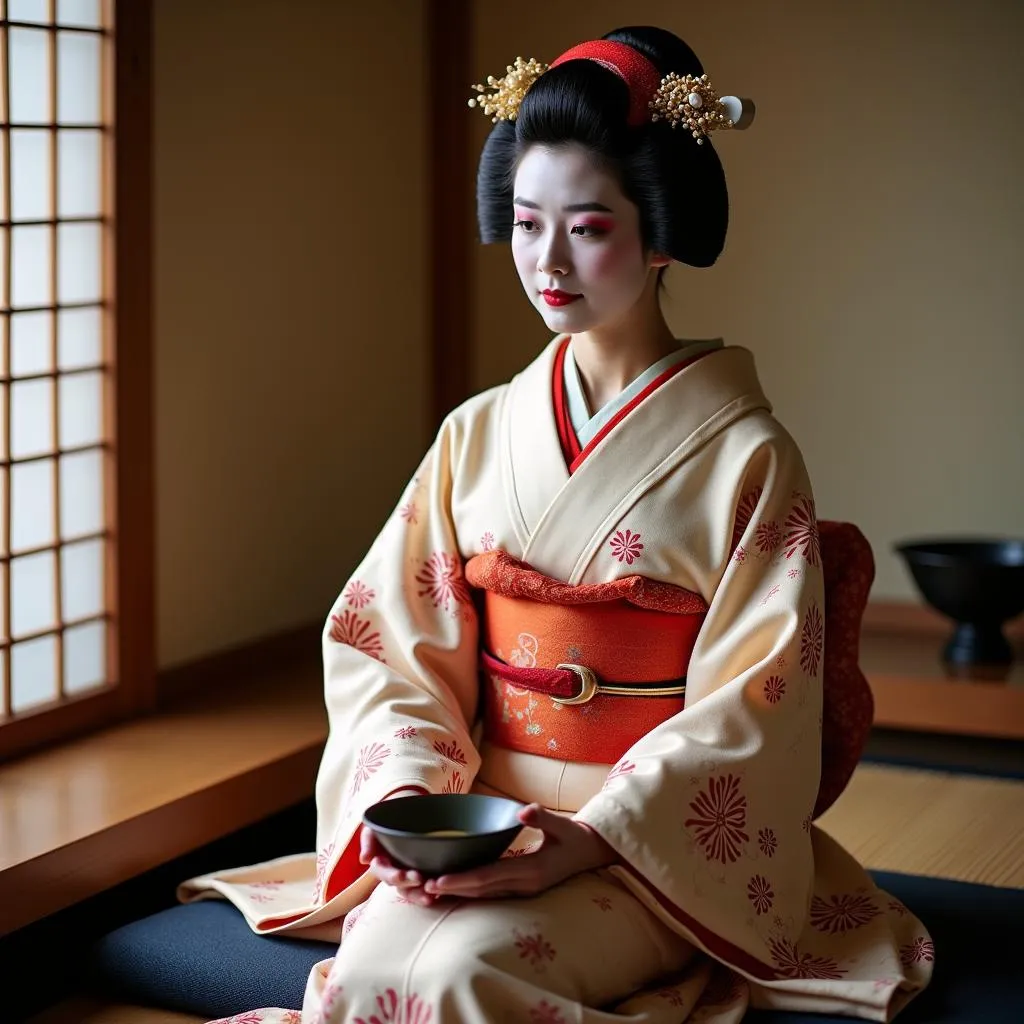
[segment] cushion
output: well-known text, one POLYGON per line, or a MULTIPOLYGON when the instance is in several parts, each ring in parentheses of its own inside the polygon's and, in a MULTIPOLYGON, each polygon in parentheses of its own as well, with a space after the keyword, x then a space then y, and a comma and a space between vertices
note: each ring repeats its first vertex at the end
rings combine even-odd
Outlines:
POLYGON ((92 950, 92 972, 102 992, 129 1001, 213 1018, 229 1016, 258 1007, 300 1008, 307 977, 316 962, 334 955, 336 944, 254 934, 234 905, 222 900, 203 900, 172 907, 124 926, 103 937, 92 950))
POLYGON ((825 637, 822 672, 822 763, 820 784, 813 815, 816 819, 831 806, 846 787, 860 759, 871 730, 874 711, 873 696, 868 682, 859 665, 859 650, 862 620, 874 577, 875 566, 871 546, 860 530, 851 523, 823 520, 818 523, 823 577, 825 613, 824 633, 825 637))
MULTIPOLYGON (((136 1002, 211 1017, 227 1016, 258 1007, 300 1008, 307 976, 315 963, 333 955, 335 947, 328 943, 255 935, 235 908, 224 901, 200 901, 166 910, 121 928, 104 937, 92 951, 93 974, 105 993, 136 1002)), ((935 942, 936 962, 932 985, 897 1017, 899 1024, 934 1024, 974 1022, 1017 1024, 1024 1019, 1024 988, 1015 979, 1024 924, 1024 891, 884 872, 871 872, 880 887, 903 902, 924 922, 935 942)), ((849 1018, 762 1010, 746 1015, 751 1024, 851 1024, 849 1018)))

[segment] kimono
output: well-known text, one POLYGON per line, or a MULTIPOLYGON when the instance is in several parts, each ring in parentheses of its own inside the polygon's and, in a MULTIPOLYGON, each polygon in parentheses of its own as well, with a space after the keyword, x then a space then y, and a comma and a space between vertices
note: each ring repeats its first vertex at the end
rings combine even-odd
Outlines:
MULTIPOLYGON (((189 880, 179 898, 228 898, 256 931, 340 940, 338 954, 313 968, 302 1008, 266 1009, 252 1019, 340 1024, 471 1022, 738 1022, 749 1007, 838 1013, 888 1022, 929 980, 935 952, 925 926, 813 822, 844 785, 854 764, 834 768, 849 729, 828 719, 823 540, 799 447, 772 414, 748 350, 719 343, 686 345, 650 369, 595 418, 589 414, 567 337, 555 337, 535 361, 508 383, 475 396, 449 415, 387 524, 331 609, 323 634, 326 701, 331 729, 317 779, 317 852, 189 880), (361 816, 370 805, 403 790, 496 793, 572 816, 604 837, 619 859, 530 898, 413 905, 370 877, 357 859, 361 816), (580 704, 558 698, 589 679, 625 681, 623 697, 603 692, 580 704)), ((505 856, 528 855, 541 837, 525 828, 505 856)))

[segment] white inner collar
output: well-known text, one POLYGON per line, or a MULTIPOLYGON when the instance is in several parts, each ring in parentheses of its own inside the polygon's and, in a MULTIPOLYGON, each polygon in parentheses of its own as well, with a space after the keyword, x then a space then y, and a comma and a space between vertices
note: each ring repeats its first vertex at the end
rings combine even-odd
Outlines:
POLYGON ((564 385, 572 425, 581 447, 585 447, 602 428, 610 420, 661 374, 679 363, 706 352, 722 348, 724 343, 721 339, 702 341, 680 341, 680 347, 651 366, 631 382, 621 393, 592 415, 589 408, 577 365, 575 361, 571 341, 568 347, 563 366, 564 385))

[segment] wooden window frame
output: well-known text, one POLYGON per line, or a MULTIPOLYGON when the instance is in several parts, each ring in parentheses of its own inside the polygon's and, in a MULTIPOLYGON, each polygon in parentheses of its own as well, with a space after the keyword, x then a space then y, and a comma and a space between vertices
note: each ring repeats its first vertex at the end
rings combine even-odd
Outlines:
POLYGON ((113 230, 104 231, 104 281, 109 284, 103 306, 105 467, 103 492, 106 531, 105 604, 108 618, 107 675, 111 685, 98 692, 62 697, 61 701, 0 720, 0 761, 154 709, 157 701, 156 668, 152 303, 152 0, 102 0, 105 24, 115 26, 104 44, 114 47, 114 60, 105 62, 104 103, 113 103, 113 128, 105 131, 112 176, 104 176, 105 218, 113 211, 113 230))
POLYGON ((467 84, 476 80, 470 67, 473 35, 472 9, 461 0, 433 0, 426 11, 426 52, 431 84, 428 98, 430 201, 430 229, 427 234, 427 256, 429 272, 429 346, 433 391, 427 430, 432 434, 451 410, 471 395, 473 388, 472 328, 475 306, 473 283, 475 218, 474 162, 471 157, 471 123, 466 106, 467 84), (431 61, 429 55, 445 53, 445 60, 431 61))

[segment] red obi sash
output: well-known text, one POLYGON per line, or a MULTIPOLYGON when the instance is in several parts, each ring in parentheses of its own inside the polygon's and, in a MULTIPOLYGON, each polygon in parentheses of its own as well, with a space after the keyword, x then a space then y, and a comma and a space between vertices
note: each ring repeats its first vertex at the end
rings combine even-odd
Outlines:
MULTIPOLYGON (((635 575, 609 584, 571 586, 540 574, 498 550, 470 559, 466 566, 466 581, 484 591, 484 642, 489 658, 482 663, 485 679, 485 734, 496 745, 569 760, 614 764, 646 731, 683 709, 683 696, 663 697, 597 695, 582 704, 566 705, 550 698, 578 694, 585 681, 577 670, 580 666, 594 670, 597 683, 639 684, 682 680, 708 606, 697 593, 635 575), (549 670, 540 676, 524 670, 549 670)), ((842 522, 819 521, 825 591, 821 778, 813 818, 819 817, 842 793, 860 758, 871 728, 874 706, 872 691, 859 665, 859 644, 862 618, 875 572, 871 546, 856 525, 842 522)))
POLYGON ((700 596, 668 584, 632 577, 608 584, 569 586, 532 571, 501 551, 473 557, 465 568, 468 582, 484 591, 481 667, 484 678, 484 737, 492 744, 509 749, 578 762, 613 764, 646 733, 684 708, 686 668, 708 607, 700 596))

